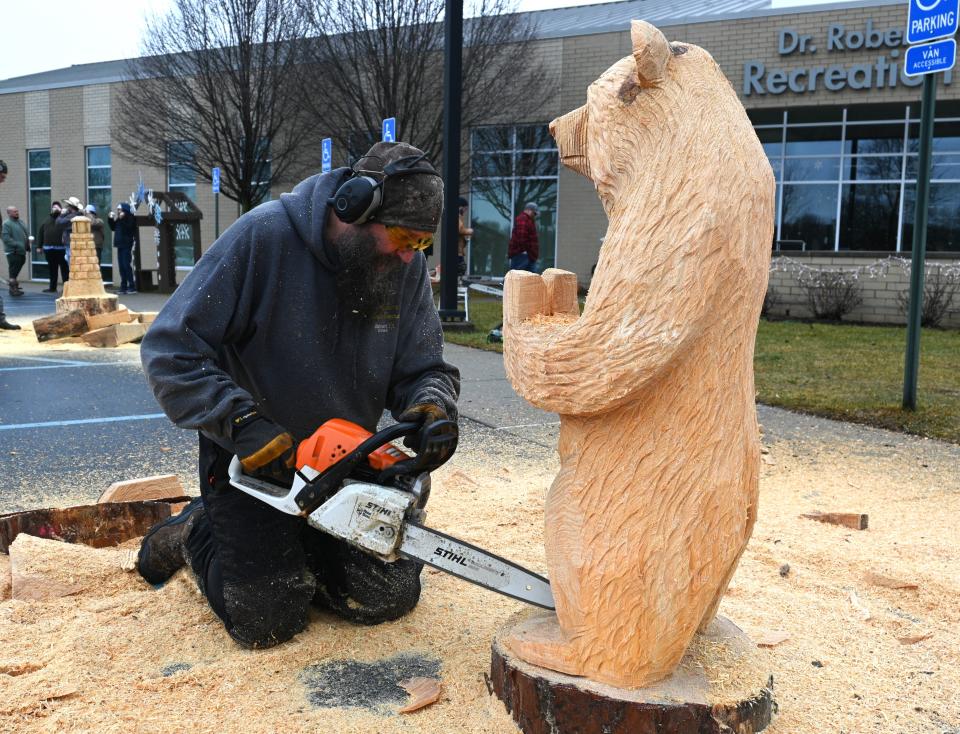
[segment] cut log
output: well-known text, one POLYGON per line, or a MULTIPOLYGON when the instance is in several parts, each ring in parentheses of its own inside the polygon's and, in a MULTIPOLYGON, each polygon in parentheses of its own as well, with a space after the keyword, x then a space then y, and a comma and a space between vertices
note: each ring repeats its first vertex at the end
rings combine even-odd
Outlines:
POLYGON ((171 516, 171 505, 165 502, 145 501, 88 505, 65 508, 40 509, 0 515, 0 552, 8 553, 10 545, 20 533, 72 543, 80 543, 98 548, 117 545, 127 540, 144 535, 153 525, 171 516))
POLYGON ((150 500, 164 500, 182 497, 186 494, 178 476, 173 474, 145 477, 113 483, 101 494, 97 501, 99 503, 141 501, 150 500))
POLYGON ((117 295, 107 294, 100 296, 62 297, 56 300, 55 304, 57 313, 61 313, 76 309, 81 309, 86 315, 92 315, 110 312, 117 310, 118 304, 117 295))
POLYGON ((138 315, 138 319, 140 323, 148 325, 154 321, 158 314, 158 312, 140 312, 138 315))
MULTIPOLYGON (((516 657, 505 644, 503 631, 494 639, 489 689, 501 699, 523 734, 628 734, 648 732, 663 734, 715 734, 734 732, 760 732, 768 726, 775 710, 772 676, 762 674, 755 646, 740 629, 724 618, 717 617, 700 639, 696 638, 674 673, 662 681, 639 689, 619 688, 533 666, 516 657)), ((525 624, 514 617, 504 631, 525 624)))
POLYGON ((868 529, 868 515, 859 513, 843 513, 831 512, 827 513, 817 512, 812 513, 804 513, 800 517, 825 523, 839 525, 851 528, 857 530, 864 530, 868 529))
POLYGON ((87 323, 90 331, 101 329, 115 324, 128 323, 136 319, 125 307, 121 306, 116 311, 93 315, 86 315, 87 323))
POLYGON ((32 323, 38 342, 43 342, 55 339, 82 335, 89 330, 84 312, 78 308, 63 313, 59 313, 34 320, 32 323))
POLYGON ((146 326, 138 322, 115 324, 82 335, 83 342, 96 347, 115 347, 123 344, 137 341, 142 338, 146 331, 146 326))

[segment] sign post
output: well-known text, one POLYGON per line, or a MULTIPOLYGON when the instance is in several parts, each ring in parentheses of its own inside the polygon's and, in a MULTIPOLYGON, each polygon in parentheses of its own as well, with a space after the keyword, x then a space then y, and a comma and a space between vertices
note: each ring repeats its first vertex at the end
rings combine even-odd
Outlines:
POLYGON ((385 118, 382 122, 382 142, 397 142, 396 127, 396 118, 392 117, 390 118, 385 118))
POLYGON ((956 55, 956 43, 951 37, 944 41, 939 39, 952 36, 957 32, 959 0, 910 0, 907 31, 907 43, 911 44, 904 57, 904 73, 908 76, 924 76, 923 85, 915 212, 912 248, 910 300, 908 313, 902 408, 915 411, 916 405, 924 279, 931 149, 935 114, 936 74, 952 68, 956 55))
POLYGON ((322 172, 327 173, 331 171, 332 161, 332 138, 324 138, 322 141, 322 172))
POLYGON ((212 182, 212 190, 214 195, 215 209, 215 239, 219 238, 220 231, 219 226, 219 205, 220 183, 220 168, 215 166, 212 170, 212 174, 211 178, 212 182))

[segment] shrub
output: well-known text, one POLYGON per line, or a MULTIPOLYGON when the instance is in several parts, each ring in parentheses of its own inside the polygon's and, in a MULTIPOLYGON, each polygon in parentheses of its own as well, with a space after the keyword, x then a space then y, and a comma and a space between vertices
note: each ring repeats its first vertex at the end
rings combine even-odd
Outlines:
POLYGON ((861 287, 858 280, 858 272, 854 270, 843 270, 809 269, 798 274, 798 284, 804 289, 809 307, 815 318, 824 320, 839 321, 862 303, 861 287))
MULTIPOLYGON (((926 271, 924 279, 923 299, 921 313, 921 326, 926 327, 939 327, 944 319, 951 309, 954 299, 960 287, 960 275, 952 269, 948 272, 943 267, 933 266, 926 271)), ((897 294, 897 300, 901 312, 907 314, 909 307, 910 295, 909 288, 897 294)))

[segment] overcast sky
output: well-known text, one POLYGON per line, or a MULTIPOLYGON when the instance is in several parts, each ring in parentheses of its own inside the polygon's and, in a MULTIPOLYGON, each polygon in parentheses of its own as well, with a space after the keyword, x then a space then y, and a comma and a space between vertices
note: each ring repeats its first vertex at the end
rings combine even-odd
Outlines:
MULTIPOLYGON (((0 80, 80 64, 134 57, 139 54, 141 28, 144 17, 150 13, 162 12, 171 6, 170 0, 83 0, 81 4, 52 3, 39 0, 5 0, 0 25, 3 29, 3 44, 0 50, 0 80), (51 5, 63 8, 61 12, 51 12, 51 5)), ((600 0, 520 0, 521 10, 536 10, 576 5, 593 4, 600 0)), ((838 0, 773 0, 775 5, 807 5, 838 0)))

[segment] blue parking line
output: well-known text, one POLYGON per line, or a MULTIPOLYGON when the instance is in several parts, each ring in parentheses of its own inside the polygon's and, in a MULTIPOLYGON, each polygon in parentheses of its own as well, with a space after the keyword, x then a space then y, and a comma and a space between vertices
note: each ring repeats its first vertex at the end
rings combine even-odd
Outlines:
POLYGON ((54 427, 60 427, 77 425, 96 424, 129 421, 158 419, 166 417, 164 413, 155 413, 153 414, 147 414, 84 419, 61 421, 40 422, 8 425, 0 425, 0 431, 9 430, 54 427))

